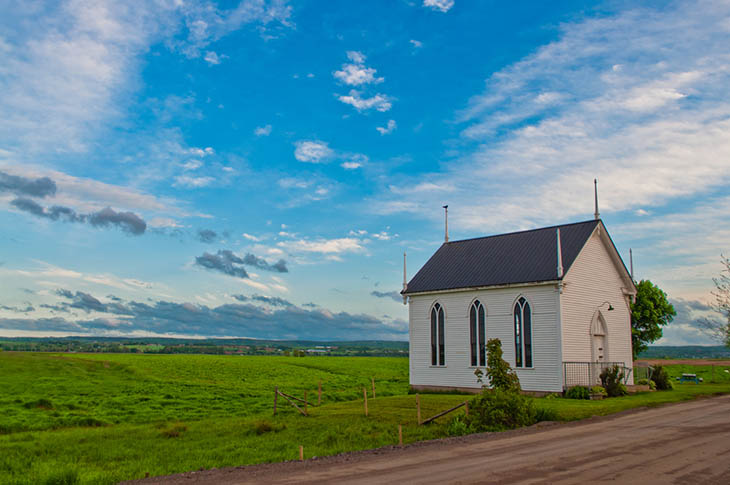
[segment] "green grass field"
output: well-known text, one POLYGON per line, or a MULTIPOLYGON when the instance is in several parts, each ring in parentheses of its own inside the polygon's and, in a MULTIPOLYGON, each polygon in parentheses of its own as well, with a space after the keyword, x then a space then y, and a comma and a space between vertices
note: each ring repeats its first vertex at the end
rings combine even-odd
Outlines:
MULTIPOLYGON (((388 358, 284 357, 181 355, 80 354, 40 354, 1 352, 0 357, 0 483, 114 483, 121 480, 208 468, 297 459, 300 445, 304 446, 305 457, 321 456, 397 443, 397 425, 402 424, 405 443, 447 436, 448 416, 429 426, 417 426, 415 396, 408 394, 407 359, 388 358), (273 388, 276 384, 286 392, 301 397, 306 389, 315 403, 318 380, 323 380, 323 406, 310 409, 310 417, 301 416, 279 397, 279 415, 272 417, 273 388), (375 378, 378 398, 369 400, 369 417, 363 416, 362 387, 370 388, 370 377, 375 378)), ((681 384, 674 391, 647 393, 601 401, 579 401, 564 399, 535 399, 536 406, 552 409, 562 421, 610 413, 639 406, 648 406, 722 392, 730 392, 730 375, 716 367, 716 383, 681 384)), ((465 400, 468 396, 436 394, 421 396, 423 419, 465 400)), ((690 370, 679 366, 668 368, 673 375, 690 370)))

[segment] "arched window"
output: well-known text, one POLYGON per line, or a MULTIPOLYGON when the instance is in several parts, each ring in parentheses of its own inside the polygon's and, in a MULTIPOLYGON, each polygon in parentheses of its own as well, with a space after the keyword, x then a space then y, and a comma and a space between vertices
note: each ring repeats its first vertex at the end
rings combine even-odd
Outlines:
POLYGON ((470 336, 471 358, 471 366, 479 366, 486 366, 486 333, 485 310, 483 305, 477 300, 472 305, 470 311, 470 336))
POLYGON ((432 365, 445 365, 445 320, 444 311, 442 307, 439 303, 435 303, 431 311, 431 361, 432 365))
POLYGON ((532 328, 531 321, 531 310, 529 304, 524 297, 520 297, 515 304, 514 311, 515 352, 515 361, 516 367, 532 367, 532 363, 531 332, 532 328))

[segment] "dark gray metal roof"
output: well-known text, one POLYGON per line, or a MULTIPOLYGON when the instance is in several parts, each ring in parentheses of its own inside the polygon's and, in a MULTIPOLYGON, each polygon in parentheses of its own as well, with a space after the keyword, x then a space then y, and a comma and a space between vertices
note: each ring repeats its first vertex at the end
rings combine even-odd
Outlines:
POLYGON ((444 243, 410 281, 404 294, 441 290, 548 281, 557 280, 557 246, 556 229, 560 228, 562 260, 564 273, 568 271, 600 220, 592 220, 583 222, 548 227, 525 231, 444 243))

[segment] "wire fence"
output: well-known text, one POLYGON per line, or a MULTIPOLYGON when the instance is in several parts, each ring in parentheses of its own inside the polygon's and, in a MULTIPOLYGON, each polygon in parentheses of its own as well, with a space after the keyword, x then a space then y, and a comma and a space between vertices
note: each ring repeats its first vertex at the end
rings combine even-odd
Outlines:
POLYGON ((564 367, 565 389, 575 386, 592 386, 601 384, 600 375, 604 369, 617 366, 624 371, 624 383, 627 383, 632 372, 632 368, 626 366, 624 362, 563 362, 564 367))

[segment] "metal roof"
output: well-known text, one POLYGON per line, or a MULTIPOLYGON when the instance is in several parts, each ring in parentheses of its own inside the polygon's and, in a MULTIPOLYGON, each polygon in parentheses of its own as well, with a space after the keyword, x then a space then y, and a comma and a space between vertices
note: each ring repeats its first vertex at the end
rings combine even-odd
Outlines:
POLYGON ((564 274, 568 271, 600 220, 588 221, 491 236, 444 243, 409 282, 403 294, 407 294, 443 290, 550 281, 558 280, 557 271, 557 247, 556 228, 561 230, 561 249, 564 274))

